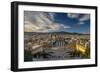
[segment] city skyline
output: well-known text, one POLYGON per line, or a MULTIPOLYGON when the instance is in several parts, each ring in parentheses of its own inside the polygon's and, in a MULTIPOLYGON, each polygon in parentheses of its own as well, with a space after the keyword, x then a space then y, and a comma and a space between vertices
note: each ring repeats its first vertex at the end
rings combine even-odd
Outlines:
POLYGON ((37 11, 39 12, 35 11, 24 11, 24 32, 60 32, 62 31, 67 32, 71 32, 84 33, 89 34, 90 32, 90 14, 86 14, 74 13, 66 13, 50 12, 41 12, 37 11))

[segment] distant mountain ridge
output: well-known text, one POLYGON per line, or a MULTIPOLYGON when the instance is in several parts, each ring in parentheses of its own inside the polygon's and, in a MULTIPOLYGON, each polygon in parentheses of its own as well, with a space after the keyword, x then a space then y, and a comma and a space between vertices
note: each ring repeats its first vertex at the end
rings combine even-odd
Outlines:
POLYGON ((73 32, 69 32, 62 31, 58 32, 23 32, 26 34, 63 34, 76 35, 90 35, 88 34, 81 33, 73 32))

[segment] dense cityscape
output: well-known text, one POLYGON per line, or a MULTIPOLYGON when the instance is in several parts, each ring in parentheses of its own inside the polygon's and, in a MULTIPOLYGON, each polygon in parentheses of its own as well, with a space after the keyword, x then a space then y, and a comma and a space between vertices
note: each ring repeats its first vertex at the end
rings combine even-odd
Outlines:
POLYGON ((90 41, 89 37, 90 38, 89 34, 72 33, 64 32, 59 32, 43 33, 38 33, 32 32, 28 33, 30 32, 26 33, 28 32, 24 33, 25 37, 24 38, 24 44, 25 44, 24 46, 25 48, 24 61, 40 61, 55 60, 60 60, 75 59, 85 59, 90 58, 90 41))

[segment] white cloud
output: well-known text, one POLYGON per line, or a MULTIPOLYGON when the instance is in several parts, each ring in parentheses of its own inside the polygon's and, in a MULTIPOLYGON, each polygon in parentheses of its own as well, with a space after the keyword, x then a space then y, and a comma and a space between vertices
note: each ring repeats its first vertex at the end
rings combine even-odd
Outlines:
POLYGON ((66 15, 70 18, 78 18, 79 16, 79 14, 73 13, 69 13, 66 15))
POLYGON ((52 18, 50 19, 54 21, 54 16, 57 14, 53 13, 48 13, 50 18, 52 18))
POLYGON ((83 16, 78 20, 82 21, 85 21, 90 19, 90 16, 91 15, 87 14, 83 16))
POLYGON ((25 22, 24 26, 25 24, 24 29, 25 27, 25 32, 44 32, 55 31, 59 30, 63 28, 71 28, 69 26, 65 26, 64 24, 55 23, 54 20, 54 15, 56 14, 52 13, 39 12, 25 11, 25 18, 24 16, 25 20, 24 22, 25 22))
POLYGON ((65 28, 72 28, 70 26, 66 26, 62 24, 60 24, 60 27, 65 28))
POLYGON ((32 31, 33 32, 39 29, 37 26, 28 21, 25 21, 24 30, 25 32, 29 32, 32 31))
POLYGON ((83 25, 85 23, 81 21, 82 22, 80 22, 77 24, 83 25))

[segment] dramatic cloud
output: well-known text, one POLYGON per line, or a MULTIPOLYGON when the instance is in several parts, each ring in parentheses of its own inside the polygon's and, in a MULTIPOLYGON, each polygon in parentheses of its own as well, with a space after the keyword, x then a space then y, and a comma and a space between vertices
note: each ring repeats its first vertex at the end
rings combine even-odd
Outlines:
POLYGON ((90 19, 90 15, 88 14, 84 15, 78 20, 82 21, 85 21, 90 19))
POLYGON ((24 26, 25 32, 46 32, 55 31, 65 28, 71 28, 69 26, 65 26, 64 24, 55 23, 54 20, 55 13, 51 13, 41 12, 35 12, 29 11, 25 11, 24 14, 24 26))
POLYGON ((73 13, 69 13, 66 15, 70 18, 78 18, 79 16, 79 14, 73 13))
POLYGON ((81 25, 85 24, 84 23, 84 21, 86 21, 90 19, 90 15, 88 14, 81 15, 77 13, 68 13, 67 16, 72 19, 75 18, 78 20, 78 24, 81 25))
POLYGON ((84 21, 90 20, 90 15, 88 14, 83 15, 80 19, 79 17, 79 24, 82 25, 86 22, 84 21))

